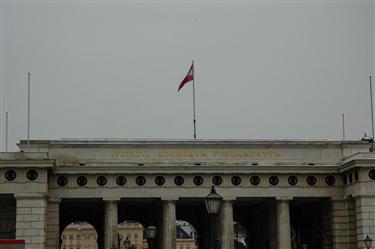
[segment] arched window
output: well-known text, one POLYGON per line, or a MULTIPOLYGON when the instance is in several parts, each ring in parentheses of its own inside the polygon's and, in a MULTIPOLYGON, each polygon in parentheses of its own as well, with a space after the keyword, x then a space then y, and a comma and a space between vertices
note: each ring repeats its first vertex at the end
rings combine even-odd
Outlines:
POLYGON ((126 220, 118 224, 118 230, 120 243, 123 244, 126 239, 130 240, 131 246, 135 247, 136 248, 143 248, 143 245, 148 243, 147 242, 144 237, 144 227, 142 224, 137 221, 133 220, 126 220))
POLYGON ((75 221, 66 226, 62 233, 61 238, 62 240, 61 249, 73 248, 74 249, 97 249, 98 247, 96 239, 98 237, 96 229, 90 223, 83 221, 75 221))
POLYGON ((177 220, 176 223, 176 248, 181 249, 188 249, 186 248, 193 249, 198 249, 198 239, 199 237, 197 231, 194 227, 193 225, 186 221, 182 220, 177 220))

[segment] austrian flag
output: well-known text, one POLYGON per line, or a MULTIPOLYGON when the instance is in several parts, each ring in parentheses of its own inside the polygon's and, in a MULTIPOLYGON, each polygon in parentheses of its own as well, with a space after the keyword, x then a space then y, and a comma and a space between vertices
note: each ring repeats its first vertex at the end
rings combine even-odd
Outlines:
POLYGON ((187 74, 184 79, 183 79, 179 85, 178 90, 178 91, 187 83, 194 80, 194 64, 192 64, 187 74))

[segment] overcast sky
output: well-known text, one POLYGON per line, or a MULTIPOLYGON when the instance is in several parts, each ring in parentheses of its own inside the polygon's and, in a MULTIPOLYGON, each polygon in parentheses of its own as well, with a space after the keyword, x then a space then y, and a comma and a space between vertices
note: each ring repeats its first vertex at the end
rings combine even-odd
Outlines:
POLYGON ((16 142, 27 137, 27 73, 31 71, 31 139, 87 138, 168 138, 189 139, 193 136, 192 113, 192 84, 188 84, 178 93, 178 85, 195 59, 197 126, 198 139, 342 139, 341 114, 345 112, 346 138, 359 140, 365 131, 371 134, 369 81, 368 76, 374 73, 374 1, 326 1, 322 0, 304 1, 181 1, 13 1, 1 0, 1 149, 5 150, 5 111, 9 112, 9 150, 16 150, 16 142))

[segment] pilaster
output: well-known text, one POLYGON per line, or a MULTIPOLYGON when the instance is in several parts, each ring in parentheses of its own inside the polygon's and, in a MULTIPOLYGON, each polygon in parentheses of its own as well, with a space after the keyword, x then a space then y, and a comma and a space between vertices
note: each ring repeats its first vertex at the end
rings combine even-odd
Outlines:
POLYGON ((366 249, 363 242, 367 235, 374 240, 375 238, 375 196, 355 196, 356 212, 356 216, 357 238, 357 249, 366 249))
POLYGON ((25 249, 45 249, 46 247, 47 214, 47 202, 46 197, 40 194, 15 194, 16 202, 16 239, 25 240, 25 249))
POLYGON ((332 244, 332 248, 335 249, 349 249, 349 240, 348 236, 349 234, 348 211, 348 206, 346 202, 346 200, 340 199, 334 200, 336 199, 332 200, 331 201, 331 224, 332 244))
POLYGON ((60 233, 59 218, 59 214, 61 199, 48 199, 47 214, 47 242, 46 240, 47 249, 53 249, 60 248, 60 233))

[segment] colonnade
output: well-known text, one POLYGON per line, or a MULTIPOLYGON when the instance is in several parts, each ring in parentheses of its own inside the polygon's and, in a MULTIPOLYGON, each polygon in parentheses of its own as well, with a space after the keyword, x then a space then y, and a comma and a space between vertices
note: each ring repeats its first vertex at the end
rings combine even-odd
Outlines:
MULTIPOLYGON (((360 196, 353 199, 331 199, 327 212, 327 218, 323 217, 329 224, 323 229, 327 229, 327 241, 322 241, 322 249, 363 248, 363 239, 368 235, 373 238, 375 225, 373 217, 375 212, 375 198, 360 196)), ((60 234, 59 223, 62 217, 60 211, 61 199, 50 199, 46 200, 44 196, 36 195, 16 195, 16 238, 25 240, 27 244, 27 249, 58 249, 60 234)), ((290 207, 292 199, 284 198, 277 198, 275 207, 270 209, 269 230, 268 238, 270 249, 292 249, 291 232, 291 222, 290 207)), ((160 213, 158 224, 158 249, 176 249, 176 206, 177 200, 161 200, 160 213)), ((234 233, 233 229, 234 219, 234 200, 223 199, 218 217, 218 233, 216 238, 220 241, 220 249, 234 249, 234 233)), ((118 234, 117 228, 119 215, 119 200, 103 200, 104 213, 103 236, 103 248, 108 249, 117 244, 118 234)), ((205 224, 201 237, 207 239, 209 229, 205 224)), ((208 249, 207 243, 202 246, 208 249)))
MULTIPOLYGON (((161 227, 157 228, 160 235, 162 249, 176 249, 176 200, 162 200, 162 222, 161 227)), ((234 249, 234 233, 233 204, 233 200, 223 200, 218 217, 218 228, 218 236, 220 243, 220 249, 234 249)), ((289 207, 289 200, 285 199, 277 200, 277 239, 277 249, 291 249, 291 231, 289 207)), ((117 205, 117 201, 111 200, 106 200, 104 205, 105 209, 104 238, 104 249, 110 249, 112 245, 117 245, 117 224, 118 218, 117 205)))

